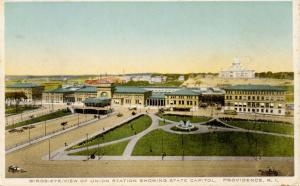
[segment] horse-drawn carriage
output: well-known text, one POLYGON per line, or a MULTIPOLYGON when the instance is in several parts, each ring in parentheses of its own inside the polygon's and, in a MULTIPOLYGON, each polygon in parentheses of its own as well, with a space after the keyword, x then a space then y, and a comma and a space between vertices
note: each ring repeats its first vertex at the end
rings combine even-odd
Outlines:
POLYGON ((260 172, 261 176, 278 176, 279 175, 279 171, 272 168, 268 168, 266 169, 259 169, 258 172, 260 172))

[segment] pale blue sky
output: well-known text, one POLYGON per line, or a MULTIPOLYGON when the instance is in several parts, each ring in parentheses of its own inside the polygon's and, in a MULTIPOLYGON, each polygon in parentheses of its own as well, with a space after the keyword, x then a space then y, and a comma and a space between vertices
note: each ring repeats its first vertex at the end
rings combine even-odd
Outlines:
POLYGON ((216 72, 229 66, 234 56, 242 56, 243 65, 259 71, 292 71, 292 2, 286 2, 154 2, 137 2, 133 3, 125 2, 90 2, 64 3, 60 2, 50 3, 28 3, 5 3, 5 26, 6 74, 97 74, 102 73, 143 72, 216 72))

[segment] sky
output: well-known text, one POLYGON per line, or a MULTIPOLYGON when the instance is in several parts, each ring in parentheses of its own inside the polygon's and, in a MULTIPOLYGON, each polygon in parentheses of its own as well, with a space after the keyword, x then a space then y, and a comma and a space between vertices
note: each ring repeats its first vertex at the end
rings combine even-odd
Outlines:
POLYGON ((5 74, 10 75, 70 75, 111 73, 109 74, 155 72, 162 73, 184 73, 217 72, 230 66, 235 56, 239 56, 244 67, 260 72, 265 71, 292 71, 292 2, 255 2, 47 2, 15 2, 5 3, 5 74))

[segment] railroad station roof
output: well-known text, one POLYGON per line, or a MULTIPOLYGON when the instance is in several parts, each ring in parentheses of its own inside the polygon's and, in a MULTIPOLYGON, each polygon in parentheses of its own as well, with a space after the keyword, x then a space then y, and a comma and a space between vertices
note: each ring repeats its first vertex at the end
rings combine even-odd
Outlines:
POLYGON ((253 85, 250 84, 246 85, 236 85, 225 88, 225 90, 229 90, 246 91, 285 91, 285 89, 282 89, 284 88, 268 85, 253 85))
POLYGON ((165 94, 167 95, 171 95, 178 96, 176 95, 181 96, 197 96, 201 94, 201 93, 193 91, 194 90, 189 89, 185 89, 187 88, 179 90, 169 93, 165 94))
POLYGON ((5 86, 8 88, 31 88, 40 87, 42 86, 37 84, 31 83, 16 83, 14 84, 5 86))

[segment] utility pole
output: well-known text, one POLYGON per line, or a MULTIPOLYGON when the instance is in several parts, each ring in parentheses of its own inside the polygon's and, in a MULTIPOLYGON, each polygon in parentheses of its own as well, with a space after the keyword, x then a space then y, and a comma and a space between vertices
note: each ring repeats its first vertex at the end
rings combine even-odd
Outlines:
POLYGON ((53 108, 53 98, 52 101, 52 113, 54 109, 53 108))
MULTIPOLYGON (((100 143, 98 142, 98 150, 97 150, 97 154, 98 154, 98 161, 100 159, 100 152, 99 151, 100 148, 99 148, 100 143)), ((100 139, 100 138, 99 138, 100 139)), ((100 141, 100 140, 99 141, 100 141)))
POLYGON ((48 153, 49 161, 51 159, 50 154, 50 139, 52 138, 49 138, 48 141, 48 153))
POLYGON ((29 129, 28 132, 29 130, 29 143, 30 143, 30 125, 28 129, 29 129))
POLYGON ((78 118, 77 116, 78 120, 78 128, 79 126, 79 113, 77 113, 78 118))

